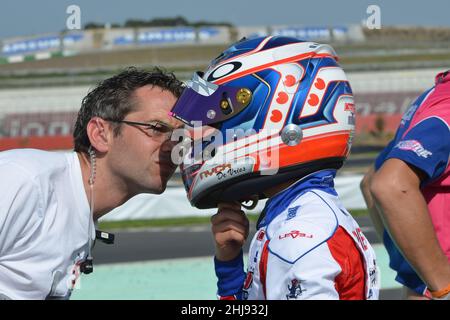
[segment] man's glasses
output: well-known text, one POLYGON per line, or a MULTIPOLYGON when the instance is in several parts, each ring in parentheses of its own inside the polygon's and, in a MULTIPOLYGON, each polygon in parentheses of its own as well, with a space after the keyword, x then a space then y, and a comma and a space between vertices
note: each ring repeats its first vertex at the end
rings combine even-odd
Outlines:
POLYGON ((165 138, 165 140, 170 139, 171 136, 173 132, 174 128, 162 122, 158 121, 154 121, 147 123, 138 122, 125 120, 118 121, 114 121, 110 120, 111 122, 120 123, 124 123, 133 126, 141 126, 145 130, 146 134, 153 138, 165 138))

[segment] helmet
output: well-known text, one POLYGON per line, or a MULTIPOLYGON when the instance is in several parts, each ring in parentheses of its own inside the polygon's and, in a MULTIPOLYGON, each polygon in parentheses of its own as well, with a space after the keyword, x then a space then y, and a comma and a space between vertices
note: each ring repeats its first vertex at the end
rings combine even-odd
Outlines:
POLYGON ((180 167, 189 202, 198 208, 212 208, 222 201, 246 201, 255 197, 264 198, 264 191, 278 184, 302 177, 316 171, 329 168, 340 169, 350 150, 354 127, 355 106, 351 88, 344 72, 337 62, 336 52, 328 45, 308 42, 288 37, 260 37, 252 39, 243 39, 227 49, 211 62, 205 73, 196 72, 172 110, 171 115, 191 126, 201 120, 201 125, 214 128, 214 137, 191 147, 180 167), (220 140, 220 135, 229 138, 220 140))

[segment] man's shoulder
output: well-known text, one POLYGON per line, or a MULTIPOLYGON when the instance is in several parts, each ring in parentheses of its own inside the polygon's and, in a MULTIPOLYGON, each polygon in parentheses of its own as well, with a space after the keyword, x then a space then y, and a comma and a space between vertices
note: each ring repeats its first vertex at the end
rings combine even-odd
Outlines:
POLYGON ((52 152, 33 149, 17 149, 1 152, 0 153, 0 167, 11 172, 22 172, 32 179, 40 176, 52 171, 56 171, 67 166, 67 153, 59 152, 52 152))
POLYGON ((416 124, 428 118, 435 117, 440 119, 448 125, 450 124, 450 81, 446 81, 445 83, 440 83, 430 92, 428 96, 425 100, 420 106, 415 118, 415 122, 416 124))

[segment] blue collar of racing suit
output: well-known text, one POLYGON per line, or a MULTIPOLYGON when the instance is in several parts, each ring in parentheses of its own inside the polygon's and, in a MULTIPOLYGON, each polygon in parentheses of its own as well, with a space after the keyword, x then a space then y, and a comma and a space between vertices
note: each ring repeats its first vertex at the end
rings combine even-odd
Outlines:
POLYGON ((337 171, 332 169, 325 169, 311 174, 304 177, 287 188, 281 191, 268 200, 261 214, 257 225, 257 229, 267 226, 270 222, 282 212, 298 197, 312 189, 319 189, 332 195, 337 196, 337 194, 334 188, 334 180, 337 171))

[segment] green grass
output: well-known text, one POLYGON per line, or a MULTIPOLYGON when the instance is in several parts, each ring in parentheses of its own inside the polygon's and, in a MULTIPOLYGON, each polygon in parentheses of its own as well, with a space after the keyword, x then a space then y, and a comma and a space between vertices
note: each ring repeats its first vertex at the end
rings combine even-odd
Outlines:
MULTIPOLYGON (((146 228, 169 227, 189 226, 198 225, 208 225, 210 222, 210 217, 209 216, 205 217, 193 217, 171 218, 158 219, 136 220, 112 221, 104 221, 99 223, 99 229, 104 230, 140 228, 146 228)), ((352 210, 351 214, 355 217, 368 215, 367 210, 363 209, 361 210, 352 210)), ((258 219, 259 214, 251 214, 247 216, 250 221, 256 223, 258 219)))
POLYGON ((185 217, 181 218, 170 218, 139 220, 108 221, 104 221, 99 223, 99 229, 112 229, 135 228, 163 227, 189 226, 190 225, 205 224, 209 223, 211 217, 185 217))
POLYGON ((25 57, 24 55, 24 60, 25 62, 30 61, 35 61, 36 59, 34 55, 26 55, 25 57))
POLYGON ((349 210, 351 214, 353 217, 357 217, 368 216, 368 212, 367 209, 356 209, 352 210, 349 210))
MULTIPOLYGON (((112 221, 104 221, 99 223, 99 229, 111 230, 112 229, 122 229, 137 228, 168 227, 188 226, 197 225, 205 225, 210 223, 210 216, 205 217, 192 217, 170 218, 149 219, 143 220, 134 220, 112 221)), ((254 214, 248 215, 249 221, 256 222, 259 215, 254 214)))

